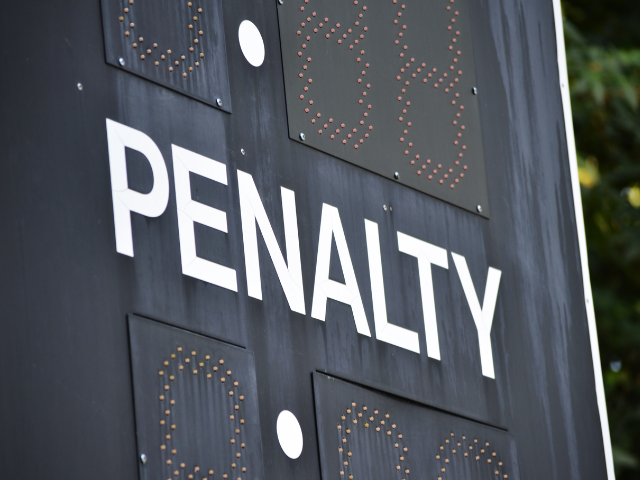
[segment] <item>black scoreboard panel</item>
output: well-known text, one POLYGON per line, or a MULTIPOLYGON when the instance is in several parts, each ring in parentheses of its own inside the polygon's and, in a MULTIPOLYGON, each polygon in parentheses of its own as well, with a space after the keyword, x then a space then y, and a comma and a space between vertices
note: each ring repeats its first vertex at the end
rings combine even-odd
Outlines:
MULTIPOLYGON (((559 87, 552 5, 549 1, 500 0, 494 2, 430 1, 323 2, 314 0, 191 1, 93 0, 5 5, 1 19, 5 68, 0 131, 0 401, 5 436, 0 441, 3 478, 605 478, 603 457, 559 87), (106 119, 142 132, 157 146, 168 173, 168 206, 159 217, 131 214, 134 257, 117 253, 106 119), (249 295, 238 178, 244 172, 252 176, 279 248, 287 259, 281 186, 295 194, 305 315, 291 310, 262 234, 257 232, 262 299, 249 295), (191 200, 226 213, 227 232, 194 224, 195 248, 198 257, 236 270, 237 292, 183 274, 172 144, 220 163, 225 167, 227 185, 191 173, 191 200), (357 333, 353 308, 329 298, 323 322, 312 315, 322 218, 329 206, 337 210, 371 336, 357 333), (490 340, 495 378, 483 375, 478 332, 453 254, 464 256, 481 307, 490 267, 501 272, 490 340), (400 251, 399 232, 445 251, 448 268, 430 265, 439 338, 439 360, 427 351, 420 265, 416 258, 400 251), (378 339, 367 225, 377 224, 388 321, 416 334, 420 354, 378 339), (325 65, 313 71, 314 105, 322 108, 305 113, 298 92, 300 42, 290 23, 304 10, 319 19, 306 48, 325 65), (279 413, 288 409, 298 419, 304 440, 302 454, 297 459, 286 457, 275 432, 279 413), (244 59, 237 34, 242 21, 253 21, 264 39, 265 61, 259 68, 244 59), (377 437, 361 429, 360 405, 387 413, 398 428, 377 437), (339 426, 358 420, 353 450, 339 451, 339 426), (432 78, 396 63, 405 37, 410 63, 431 67, 432 78), (360 64, 347 51, 356 32, 367 45, 360 64), (247 423, 218 427, 238 404, 247 423), (323 123, 357 125, 331 139, 323 123), (432 73, 463 72, 451 88, 432 73), (402 433, 405 462, 387 438, 402 433), (406 20, 407 36, 399 37, 391 12, 406 20), (362 105, 353 95, 356 86, 371 84, 362 105), (199 366, 189 374, 178 369, 188 359, 199 366), (240 383, 226 391, 216 374, 240 383), (206 364, 223 359, 232 375, 206 364), (374 128, 359 143, 365 117, 374 128)), ((128 187, 147 194, 156 182, 145 156, 129 148, 125 151, 128 187)), ((328 278, 343 285, 350 276, 344 269, 343 249, 332 239, 328 278)))

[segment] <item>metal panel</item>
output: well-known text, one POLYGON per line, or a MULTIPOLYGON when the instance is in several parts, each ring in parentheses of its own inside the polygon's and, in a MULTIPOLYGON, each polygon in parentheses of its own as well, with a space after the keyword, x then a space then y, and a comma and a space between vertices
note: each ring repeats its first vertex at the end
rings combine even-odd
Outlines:
POLYGON ((163 0, 102 0, 103 24, 107 62, 226 111, 231 112, 231 97, 230 93, 221 0, 196 0, 180 2, 163 0))
POLYGON ((322 474, 324 480, 336 479, 407 480, 412 478, 443 479, 463 478, 468 480, 507 479, 520 479, 516 445, 513 436, 507 432, 382 394, 316 372, 313 377, 322 474))
POLYGON ((227 479, 263 479, 261 441, 254 361, 250 352, 221 342, 136 316, 129 316, 130 343, 134 385, 136 428, 139 452, 141 459, 139 468, 141 480, 155 480, 165 478, 227 479))
POLYGON ((401 2, 376 0, 365 1, 291 0, 278 7, 290 137, 325 152, 463 208, 488 217, 487 191, 470 22, 466 0, 459 0, 454 4, 448 0, 427 1, 405 0, 401 2))

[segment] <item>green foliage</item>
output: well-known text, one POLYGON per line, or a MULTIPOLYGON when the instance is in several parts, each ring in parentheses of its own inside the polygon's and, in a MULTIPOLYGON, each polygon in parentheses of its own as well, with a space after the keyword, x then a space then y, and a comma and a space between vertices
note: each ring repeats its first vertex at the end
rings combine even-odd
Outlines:
POLYGON ((621 480, 637 478, 640 473, 640 227, 640 32, 636 25, 640 15, 640 2, 625 0, 572 0, 563 2, 572 105, 579 161, 589 260, 597 323, 617 478, 621 480))

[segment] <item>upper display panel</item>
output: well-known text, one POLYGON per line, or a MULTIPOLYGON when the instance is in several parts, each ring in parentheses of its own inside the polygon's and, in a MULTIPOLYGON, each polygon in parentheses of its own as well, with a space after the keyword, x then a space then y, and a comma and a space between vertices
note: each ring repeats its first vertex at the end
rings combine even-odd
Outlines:
POLYGON ((488 217, 489 213, 478 102, 470 26, 465 0, 287 0, 278 7, 290 137, 325 152, 453 204, 488 217))
POLYGON ((103 19, 107 62, 216 107, 231 112, 231 105, 221 0, 196 0, 176 2, 169 0, 102 0, 103 19))

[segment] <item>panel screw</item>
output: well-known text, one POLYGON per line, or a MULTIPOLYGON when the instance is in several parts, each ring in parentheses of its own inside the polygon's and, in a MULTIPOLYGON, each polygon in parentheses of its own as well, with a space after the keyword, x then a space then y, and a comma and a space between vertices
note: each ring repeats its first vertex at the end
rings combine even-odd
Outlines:
POLYGON ((216 102, 217 106, 221 107, 222 105, 222 100, 220 98, 216 98, 216 102))
POLYGON ((83 90, 83 86, 82 83, 78 83, 77 86, 78 90, 81 91, 83 90))
POLYGON ((118 61, 121 66, 124 66, 125 65, 125 61, 124 58, 120 57, 118 61))
POLYGON ((392 206, 389 206, 389 211, 392 212, 393 210, 392 206))
POLYGON ((387 211, 387 205, 385 205, 387 204, 383 205, 383 210, 386 211, 387 211))
POLYGON ((399 173, 397 172, 394 173, 394 178, 397 179, 399 179, 399 173))
POLYGON ((479 94, 478 93, 478 89, 475 87, 472 88, 472 93, 475 95, 479 94))
POLYGON ((240 151, 243 156, 247 153, 245 151, 242 147, 240 151))
POLYGON ((147 457, 146 454, 142 453, 140 456, 140 460, 143 465, 146 465, 147 461, 147 457))
POLYGON ((305 141, 306 136, 305 135, 304 133, 300 133, 299 136, 299 137, 301 141, 305 141))
POLYGON ((477 208, 478 213, 481 213, 482 211, 482 207, 481 205, 477 205, 476 210, 477 208))
POLYGON ((282 4, 283 6, 284 0, 278 0, 278 2, 281 6, 282 4))

